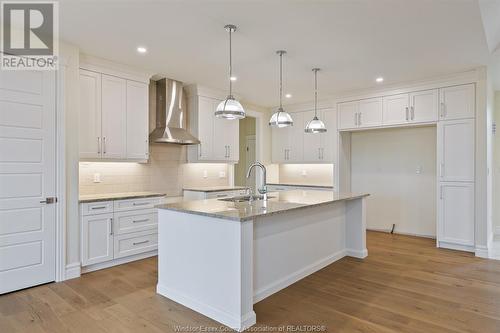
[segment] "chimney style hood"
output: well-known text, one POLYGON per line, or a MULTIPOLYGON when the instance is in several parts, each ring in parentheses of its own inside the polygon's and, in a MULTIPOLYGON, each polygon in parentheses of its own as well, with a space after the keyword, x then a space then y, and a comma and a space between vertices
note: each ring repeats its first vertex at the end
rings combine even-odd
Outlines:
POLYGON ((150 135, 150 143, 170 143, 184 145, 200 144, 200 141, 186 130, 187 115, 185 107, 183 104, 183 86, 182 82, 169 79, 156 80, 156 128, 150 135))

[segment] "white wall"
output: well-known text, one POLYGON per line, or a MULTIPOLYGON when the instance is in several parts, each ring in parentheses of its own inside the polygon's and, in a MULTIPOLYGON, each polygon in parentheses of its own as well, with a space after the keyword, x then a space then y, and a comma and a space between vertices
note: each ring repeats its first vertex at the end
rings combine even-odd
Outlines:
POLYGON ((368 229, 385 230, 390 230, 393 223, 396 224, 395 232, 400 233, 435 237, 436 233, 436 127, 417 127, 411 128, 389 129, 366 131, 352 133, 351 146, 352 150, 351 179, 353 192, 366 192, 371 194, 367 201, 367 225, 368 229))
POLYGON ((495 234, 500 234, 500 204, 498 204, 500 201, 500 134, 498 126, 500 121, 500 91, 496 91, 495 93, 494 110, 495 114, 494 115, 495 121, 497 125, 497 132, 494 138, 493 144, 494 154, 494 163, 492 172, 493 176, 493 206, 492 204, 493 212, 493 222, 495 234))

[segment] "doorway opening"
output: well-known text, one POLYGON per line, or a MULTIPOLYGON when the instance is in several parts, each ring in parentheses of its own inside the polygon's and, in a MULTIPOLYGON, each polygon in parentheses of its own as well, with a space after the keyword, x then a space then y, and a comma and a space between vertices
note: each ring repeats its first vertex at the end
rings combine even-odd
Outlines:
POLYGON ((255 179, 256 179, 254 173, 248 180, 246 177, 246 173, 250 165, 256 161, 256 118, 247 116, 247 117, 239 121, 239 161, 235 166, 235 173, 234 182, 236 186, 242 186, 254 189, 256 184, 255 179))

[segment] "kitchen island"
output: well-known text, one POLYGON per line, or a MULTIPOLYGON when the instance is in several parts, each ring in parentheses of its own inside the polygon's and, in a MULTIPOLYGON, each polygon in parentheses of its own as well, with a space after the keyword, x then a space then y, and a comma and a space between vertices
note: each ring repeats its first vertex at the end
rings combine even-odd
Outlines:
POLYGON ((249 202, 241 202, 213 199, 166 204, 158 206, 159 221, 158 226, 158 278, 157 293, 186 306, 234 329, 240 331, 255 324, 256 320, 253 304, 330 264, 346 256, 361 258, 367 257, 366 243, 365 194, 357 194, 307 190, 270 192, 268 200, 256 200, 249 202))

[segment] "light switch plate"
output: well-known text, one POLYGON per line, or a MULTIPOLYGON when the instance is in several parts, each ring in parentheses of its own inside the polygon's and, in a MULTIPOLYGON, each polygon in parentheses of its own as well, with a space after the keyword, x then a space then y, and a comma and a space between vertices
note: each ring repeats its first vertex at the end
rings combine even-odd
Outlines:
POLYGON ((100 173, 94 173, 93 178, 93 182, 96 183, 101 183, 102 181, 101 182, 101 177, 100 173))
POLYGON ((303 169, 305 170, 302 170, 301 175, 305 177, 307 176, 307 170, 303 169))
POLYGON ((208 174, 207 170, 203 170, 203 178, 208 178, 208 174))

